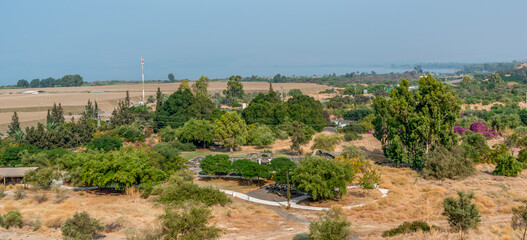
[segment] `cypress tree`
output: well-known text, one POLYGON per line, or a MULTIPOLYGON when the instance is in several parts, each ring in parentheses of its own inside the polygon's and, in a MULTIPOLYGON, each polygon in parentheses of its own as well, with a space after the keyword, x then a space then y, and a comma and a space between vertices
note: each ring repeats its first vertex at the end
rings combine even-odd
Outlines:
POLYGON ((9 136, 13 136, 16 132, 20 130, 20 127, 19 118, 16 111, 13 114, 11 123, 9 124, 8 129, 8 134, 9 136))
POLYGON ((160 89, 160 87, 158 87, 156 94, 156 111, 157 113, 160 109, 162 104, 162 93, 160 89))

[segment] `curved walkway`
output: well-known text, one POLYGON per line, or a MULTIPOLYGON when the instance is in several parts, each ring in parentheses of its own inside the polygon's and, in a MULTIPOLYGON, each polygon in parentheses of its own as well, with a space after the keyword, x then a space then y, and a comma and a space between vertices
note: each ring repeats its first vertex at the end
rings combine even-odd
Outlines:
MULTIPOLYGON (((228 190, 218 189, 228 195, 252 202, 272 206, 288 206, 287 201, 282 201, 280 202, 276 201, 272 201, 255 198, 242 193, 237 192, 228 190)), ((311 210, 319 211, 330 210, 326 207, 318 207, 308 206, 297 204, 301 201, 311 197, 308 195, 304 195, 297 197, 290 200, 290 207, 298 209, 311 210)), ((375 188, 382 193, 381 199, 382 198, 386 197, 389 191, 388 189, 375 188)), ((345 206, 344 209, 350 209, 364 206, 364 204, 359 204, 357 205, 345 206)), ((355 185, 353 186, 349 186, 346 188, 350 189, 363 187, 359 185, 355 185)), ((371 202, 375 202, 379 200, 375 200, 371 202)))

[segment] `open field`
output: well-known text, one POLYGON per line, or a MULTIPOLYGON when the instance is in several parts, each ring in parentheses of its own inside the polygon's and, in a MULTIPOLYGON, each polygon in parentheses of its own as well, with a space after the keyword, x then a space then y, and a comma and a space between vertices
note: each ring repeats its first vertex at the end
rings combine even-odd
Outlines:
MULTIPOLYGON (((130 92, 130 96, 133 102, 141 101, 142 91, 142 84, 131 84, 129 85, 91 86, 77 87, 46 88, 24 89, 4 89, 0 90, 0 132, 5 132, 10 121, 13 111, 18 111, 22 128, 23 127, 36 124, 40 120, 45 118, 48 109, 52 107, 54 103, 61 103, 64 108, 65 115, 78 114, 83 111, 88 99, 98 102, 99 108, 103 111, 103 115, 109 115, 117 104, 119 100, 124 99, 126 90, 130 92), (37 91, 39 90, 46 91, 39 94, 19 94, 25 91, 37 91)), ((331 87, 310 83, 274 83, 273 87, 276 91, 283 89, 286 93, 291 89, 300 89, 303 93, 310 94, 317 97, 317 93, 331 87)), ((145 98, 151 95, 154 97, 158 87, 166 94, 170 94, 177 90, 179 83, 161 83, 157 84, 145 84, 145 98)), ((245 92, 269 91, 269 83, 265 82, 243 82, 245 92)), ((219 93, 226 89, 227 82, 210 82, 208 89, 210 94, 219 93)))

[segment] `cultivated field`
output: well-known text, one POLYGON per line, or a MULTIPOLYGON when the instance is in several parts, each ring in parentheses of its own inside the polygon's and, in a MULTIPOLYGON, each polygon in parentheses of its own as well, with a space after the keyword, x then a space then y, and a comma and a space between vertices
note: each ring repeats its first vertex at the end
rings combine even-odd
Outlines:
MULTIPOLYGON (((5 132, 10 121, 13 111, 18 111, 22 127, 35 124, 39 121, 45 120, 47 110, 53 106, 53 103, 61 103, 64 108, 64 112, 67 118, 70 113, 74 115, 78 114, 83 111, 88 99, 98 102, 99 108, 103 111, 102 115, 109 115, 117 104, 119 100, 124 99, 126 91, 129 91, 133 102, 141 101, 142 89, 142 84, 132 84, 128 85, 93 86, 77 87, 47 88, 23 89, 6 89, 0 90, 0 132, 5 132), (46 91, 39 94, 19 94, 25 91, 37 91, 39 90, 46 91)), ((318 92, 328 89, 330 87, 311 83, 273 83, 273 89, 278 91, 283 89, 286 94, 291 89, 299 89, 304 93, 318 97, 318 92)), ((145 84, 145 98, 151 95, 155 96, 158 87, 166 94, 170 94, 178 89, 180 83, 161 83, 157 84, 145 84)), ((269 83, 265 82, 243 82, 245 92, 269 91, 269 83)), ((210 82, 208 89, 210 94, 220 93, 226 88, 227 82, 210 82)))

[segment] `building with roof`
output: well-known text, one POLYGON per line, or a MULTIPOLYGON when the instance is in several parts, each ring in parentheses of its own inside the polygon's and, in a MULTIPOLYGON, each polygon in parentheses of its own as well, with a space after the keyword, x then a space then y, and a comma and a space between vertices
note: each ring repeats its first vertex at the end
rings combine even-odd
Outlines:
POLYGON ((8 184, 12 184, 14 185, 22 181, 26 173, 29 171, 38 169, 38 167, 12 167, 10 168, 0 168, 0 179, 1 179, 4 186, 8 184))

